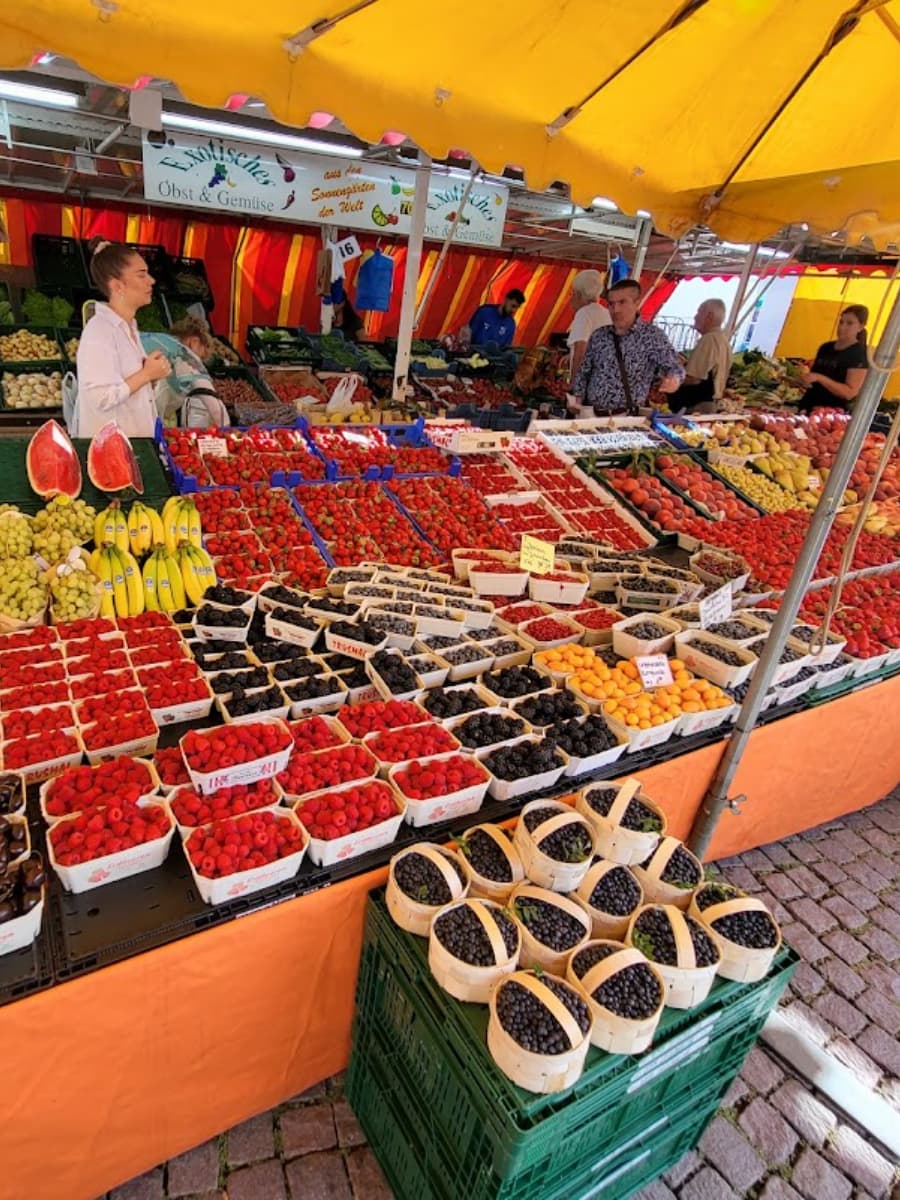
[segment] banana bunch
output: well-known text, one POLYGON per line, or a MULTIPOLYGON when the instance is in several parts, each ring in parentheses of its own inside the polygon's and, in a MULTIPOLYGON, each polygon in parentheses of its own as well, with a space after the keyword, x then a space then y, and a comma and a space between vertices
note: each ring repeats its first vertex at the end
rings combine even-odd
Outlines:
POLYGON ((101 548, 110 543, 120 550, 129 552, 129 536, 127 523, 119 501, 114 499, 106 509, 97 514, 94 525, 94 543, 96 548, 101 548))
POLYGON ((155 545, 164 543, 165 538, 162 520, 158 512, 139 500, 135 500, 130 507, 127 522, 127 530, 130 550, 138 559, 148 554, 155 545))
POLYGON ((198 548, 202 548, 202 530, 200 513, 192 496, 171 496, 165 503, 162 514, 165 548, 171 554, 175 554, 181 542, 188 542, 198 548))
POLYGON ((90 569, 100 582, 101 592, 100 616, 113 617, 137 616, 144 611, 145 603, 139 565, 127 546, 123 549, 114 543, 107 541, 92 552, 89 562, 90 569))
POLYGON ((206 550, 189 542, 182 542, 177 550, 176 557, 188 601, 195 606, 199 604, 206 590, 216 585, 216 573, 214 565, 206 550))

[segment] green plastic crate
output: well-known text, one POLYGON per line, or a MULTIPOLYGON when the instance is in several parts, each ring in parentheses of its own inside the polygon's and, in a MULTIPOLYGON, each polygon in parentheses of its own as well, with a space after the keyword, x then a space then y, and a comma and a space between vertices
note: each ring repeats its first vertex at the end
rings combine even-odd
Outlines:
POLYGON ((402 932, 391 921, 379 892, 370 901, 358 984, 353 1053, 374 1056, 386 1045, 392 1069, 410 1087, 441 1129, 456 1158, 488 1160, 492 1171, 501 1178, 517 1175, 539 1163, 551 1174, 590 1152, 592 1139, 614 1136, 649 1105, 674 1106, 685 1088, 718 1097, 728 1087, 788 981, 797 959, 790 950, 783 950, 769 978, 754 986, 717 981, 707 1001, 692 1012, 666 1009, 652 1048, 640 1057, 613 1056, 591 1048, 582 1077, 570 1090, 550 1096, 538 1096, 515 1087, 493 1064, 486 1047, 487 1008, 454 1002, 435 983, 427 966, 427 942, 402 932))

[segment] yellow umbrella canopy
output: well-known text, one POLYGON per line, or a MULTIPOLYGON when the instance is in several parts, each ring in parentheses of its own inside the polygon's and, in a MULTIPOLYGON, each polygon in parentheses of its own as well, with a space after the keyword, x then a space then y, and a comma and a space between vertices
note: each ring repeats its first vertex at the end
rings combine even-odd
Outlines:
POLYGON ((277 120, 302 127, 316 110, 331 111, 360 137, 375 142, 388 130, 401 130, 435 158, 461 147, 489 171, 520 165, 533 188, 565 179, 580 203, 602 192, 626 210, 649 209, 659 230, 675 236, 701 221, 726 236, 752 241, 794 221, 828 232, 846 227, 884 241, 896 236, 900 213, 900 0, 482 0, 268 0, 256 6, 237 0, 195 5, 160 0, 9 0, 0 14, 0 67, 26 67, 43 51, 57 52, 104 80, 130 85, 144 75, 173 81, 189 101, 217 108, 238 92, 264 99, 277 120))

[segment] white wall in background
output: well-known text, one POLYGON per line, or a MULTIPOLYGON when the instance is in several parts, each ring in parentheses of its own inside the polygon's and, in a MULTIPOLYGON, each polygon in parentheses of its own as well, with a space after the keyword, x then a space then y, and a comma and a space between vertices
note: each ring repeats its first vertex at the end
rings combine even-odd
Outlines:
MULTIPOLYGON (((773 354, 790 307, 798 280, 798 276, 785 276, 770 284, 761 300, 738 330, 734 345, 737 350, 753 347, 773 354)), ((723 300, 729 312, 738 288, 738 276, 724 278, 717 277, 709 280, 694 278, 681 281, 655 318, 664 321, 679 321, 691 326, 699 304, 706 299, 717 298, 723 300)), ((754 275, 750 286, 757 281, 754 275)))

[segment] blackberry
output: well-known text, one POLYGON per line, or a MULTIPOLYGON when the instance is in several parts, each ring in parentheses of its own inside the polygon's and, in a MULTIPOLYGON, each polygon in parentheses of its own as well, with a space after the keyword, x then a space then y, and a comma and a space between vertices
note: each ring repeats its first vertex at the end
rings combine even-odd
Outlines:
POLYGON ((338 678, 331 675, 317 675, 285 688, 285 693, 293 703, 308 701, 330 695, 340 691, 338 678))
POLYGON ((538 832, 542 825, 559 815, 561 810, 552 806, 543 806, 529 810, 522 818, 528 831, 535 836, 535 840, 540 851, 556 861, 567 863, 583 863, 591 856, 593 848, 591 834, 585 822, 572 823, 558 829, 541 839, 538 832))
POLYGON ((251 638, 251 645, 254 653, 260 661, 268 663, 302 659, 309 656, 311 652, 308 648, 274 639, 265 638, 255 641, 251 638))
POLYGON ((216 676, 209 681, 213 692, 218 695, 222 694, 235 693, 239 690, 245 690, 266 687, 270 684, 269 674, 263 666, 248 671, 228 672, 216 676))
POLYGON ((277 605, 292 608, 302 608, 311 601, 310 594, 301 590, 289 588, 278 584, 271 584, 263 589, 261 594, 268 600, 277 605))
POLYGON ((458 645, 458 638, 435 635, 420 635, 418 640, 426 646, 430 650, 439 652, 445 649, 458 645))
POLYGON ((561 767, 564 763, 556 746, 552 741, 545 740, 540 742, 525 742, 498 749, 487 755, 484 761, 485 765, 497 778, 507 781, 519 780, 542 774, 561 767))
POLYGON ((649 641, 656 640, 671 636, 671 631, 656 623, 648 620, 644 620, 633 624, 628 627, 626 631, 629 635, 642 640, 649 641))
POLYGON ((344 638, 369 645, 379 645, 385 641, 385 631, 374 624, 366 620, 354 623, 338 620, 332 622, 329 627, 329 632, 338 637, 344 638))
POLYGON ((454 728, 454 734, 466 748, 480 748, 521 736, 525 731, 524 722, 520 719, 497 713, 477 713, 454 728))
POLYGON ((774 948, 778 942, 778 930, 773 918, 767 913, 759 911, 746 911, 722 916, 712 921, 712 928, 721 936, 734 943, 747 948, 762 949, 774 948))
MULTIPOLYGON (((662 909, 654 907, 642 911, 634 923, 632 939, 634 946, 650 960, 667 965, 677 965, 677 953, 675 940, 668 917, 662 909)), ((693 944, 697 968, 713 965, 719 961, 719 953, 712 940, 699 923, 689 916, 684 916, 693 944)))
POLYGON ((7 774, 0 776, 0 814, 7 814, 20 807, 23 798, 22 783, 18 776, 7 774))
POLYGON ((552 725, 565 720, 581 716, 583 711, 576 700, 570 693, 562 691, 535 695, 513 705, 513 710, 534 726, 541 727, 552 725))
POLYGON ((371 682, 366 671, 364 663, 358 662, 351 668, 342 670, 337 673, 344 684, 347 688, 352 690, 371 686, 371 682))
POLYGON ((335 616, 354 617, 360 609, 356 604, 324 597, 313 597, 305 603, 307 608, 335 616))
POLYGON ((472 688, 441 688, 430 692, 424 701, 424 706, 431 716, 439 720, 445 720, 469 712, 473 712, 486 707, 488 703, 472 688))
POLYGON ((396 654, 392 654, 385 651, 378 651, 370 660, 373 668, 384 682, 393 696, 417 690, 418 682, 416 675, 403 658, 396 654))
POLYGON ((485 878, 498 883, 512 883, 513 873, 508 859, 492 837, 482 829, 475 829, 460 845, 460 849, 475 872, 485 878))
POLYGON ((510 699, 521 697, 544 690, 548 687, 548 678, 530 666, 507 667, 487 673, 483 676, 484 685, 497 695, 510 699))
POLYGON ((230 700, 226 702, 225 707, 231 716, 236 717, 253 713, 260 713, 279 708, 284 706, 284 698, 279 688, 274 686, 264 691, 255 693, 251 695, 245 694, 242 688, 236 687, 230 700))
POLYGON ((640 886, 630 871, 625 866, 615 866, 605 873, 596 884, 589 898, 589 904, 598 911, 621 917, 629 916, 640 905, 642 894, 640 886))
POLYGON ((416 625, 414 621, 407 619, 402 616, 380 611, 369 610, 366 620, 368 624, 381 631, 407 637, 414 636, 416 629, 416 625))
POLYGON ((423 676, 434 670, 445 670, 428 654, 409 655, 406 660, 411 669, 421 676, 423 676))
POLYGON ((204 604, 197 610, 196 621, 197 626, 239 628, 248 624, 249 618, 243 611, 223 609, 204 604))
POLYGON ((272 619, 299 628, 311 631, 320 631, 321 623, 300 610, 286 607, 277 607, 271 613, 272 619))
MULTIPOLYGON (((497 962, 491 942, 480 920, 467 905, 458 905, 435 919, 433 928, 435 935, 443 946, 456 958, 472 966, 485 967, 495 966, 497 962)), ((486 908, 499 929, 509 958, 515 955, 519 944, 519 933, 513 921, 501 911, 493 908, 486 908)))
MULTIPOLYGON (((500 1024, 506 1033, 525 1050, 542 1055, 558 1055, 573 1049, 570 1039, 559 1023, 536 995, 513 979, 503 983, 496 994, 496 1013, 500 1024)), ((584 1035, 590 1027, 590 1016, 586 1003, 560 980, 544 975, 540 979, 568 1009, 584 1035)))
POLYGON ((319 674, 322 669, 320 664, 311 659, 305 660, 301 659, 275 663, 270 669, 273 677, 277 682, 288 681, 294 681, 310 677, 319 674))
POLYGON ((318 656, 327 666, 330 671, 337 672, 351 669, 360 664, 357 658, 337 652, 327 650, 318 656))
POLYGON ((180 609, 171 614, 172 620, 175 625, 190 625, 193 623, 194 613, 192 609, 180 609))
POLYGON ((536 897, 522 897, 515 898, 513 906, 514 915, 519 919, 537 941, 554 951, 561 953, 571 949, 586 936, 586 927, 584 923, 557 905, 536 897))
POLYGON ((583 719, 578 718, 555 724, 547 731, 564 751, 572 757, 587 758, 613 748, 618 744, 616 737, 600 714, 593 714, 583 719))
MULTIPOLYGON (((215 654, 227 653, 234 650, 236 645, 233 641, 218 639, 189 641, 188 645, 191 652, 196 657, 196 653, 215 654)), ((248 637, 248 641, 252 640, 248 637)))
POLYGON ((346 585, 352 583, 365 583, 371 580, 374 575, 374 571, 369 569, 337 568, 330 572, 328 579, 328 583, 335 586, 346 585))
POLYGON ((237 608, 253 599, 253 593, 233 588, 220 584, 206 589, 202 598, 204 602, 211 603, 226 607, 233 607, 237 608))
POLYGON ((235 650, 220 654, 206 655, 198 648, 194 655, 195 661, 202 670, 212 672, 216 671, 248 668, 252 665, 248 655, 245 651, 239 651, 235 650))
POLYGON ((472 644, 461 644, 441 652, 441 657, 452 666, 460 665, 469 662, 476 662, 484 660, 489 657, 480 646, 472 644))
MULTIPOLYGON (((413 851, 402 856, 393 867, 394 880, 403 892, 411 899, 419 903, 440 908, 453 899, 449 886, 437 866, 424 856, 413 851)), ((448 861, 465 888, 467 881, 458 864, 448 857, 448 861)))
MULTIPOLYGON (((663 824, 660 816, 638 799, 633 798, 629 803, 619 823, 622 828, 643 832, 662 832, 663 824)), ((607 816, 618 793, 618 789, 611 787, 593 788, 584 795, 589 806, 601 816, 607 816)))
POLYGON ((745 660, 735 651, 719 645, 704 638, 696 638, 691 641, 690 645, 704 654, 728 666, 740 667, 745 665, 745 660))
POLYGON ((729 640, 738 641, 753 638, 754 634, 759 634, 757 630, 739 620, 727 620, 708 627, 708 632, 729 640))

